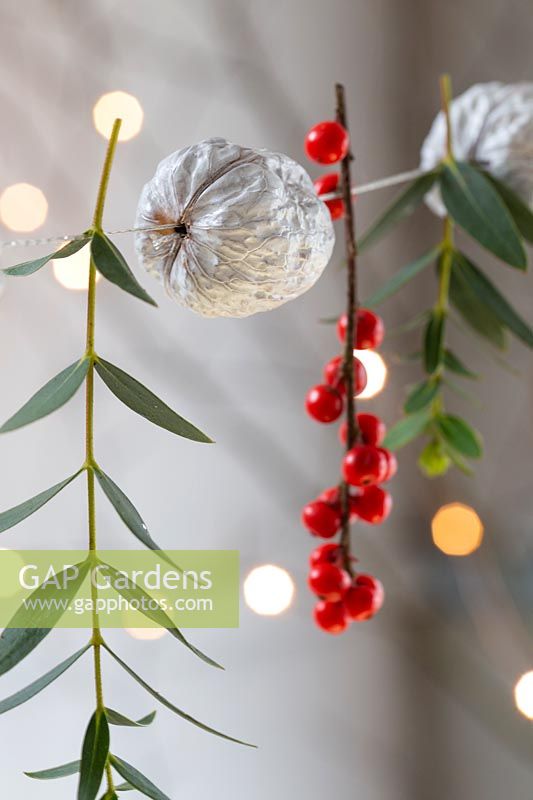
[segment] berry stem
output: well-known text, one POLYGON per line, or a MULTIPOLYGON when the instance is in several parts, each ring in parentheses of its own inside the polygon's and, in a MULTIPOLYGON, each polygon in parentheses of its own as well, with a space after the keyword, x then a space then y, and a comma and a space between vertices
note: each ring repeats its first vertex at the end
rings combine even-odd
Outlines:
MULTIPOLYGON (((341 163, 341 188, 345 209, 345 237, 347 276, 347 323, 343 369, 346 391, 347 437, 346 450, 350 450, 357 441, 359 434, 356 418, 353 353, 357 329, 357 251, 354 214, 351 193, 351 161, 353 157, 350 150, 341 163)), ((342 482, 341 489, 342 525, 340 542, 342 549, 345 569, 352 575, 350 552, 350 522, 349 489, 347 482, 342 482)), ((337 83, 335 87, 336 95, 336 119, 348 132, 345 91, 343 84, 337 83)))

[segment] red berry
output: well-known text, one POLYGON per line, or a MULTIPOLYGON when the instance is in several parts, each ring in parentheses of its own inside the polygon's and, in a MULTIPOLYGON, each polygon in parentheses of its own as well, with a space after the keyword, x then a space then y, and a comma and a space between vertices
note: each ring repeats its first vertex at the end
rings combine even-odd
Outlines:
POLYGON ((312 567, 309 574, 308 580, 308 584, 311 591, 320 597, 331 602, 336 602, 342 599, 342 598, 351 585, 351 580, 349 574, 343 569, 331 563, 322 562, 312 567))
POLYGON ((307 504, 302 511, 301 518, 304 525, 313 535, 325 538, 332 538, 339 530, 341 523, 341 511, 334 506, 320 500, 316 500, 307 504))
MULTIPOLYGON (((356 417, 363 444, 376 445, 380 445, 384 438, 386 433, 386 426, 376 415, 368 413, 358 413, 356 417)), ((342 444, 346 444, 347 438, 347 423, 343 422, 339 429, 339 437, 342 444)))
POLYGON ((343 602, 338 602, 334 603, 326 601, 321 601, 316 604, 313 613, 314 619, 317 626, 321 629, 331 634, 339 634, 345 631, 348 626, 349 622, 343 602))
POLYGON ((349 619, 353 621, 363 621, 369 619, 377 613, 383 605, 384 597, 384 592, 383 587, 380 581, 368 575, 358 575, 353 584, 344 597, 343 603, 345 608, 345 612, 349 619))
POLYGON ((391 479, 396 474, 398 467, 398 463, 395 454, 385 448, 379 448, 384 455, 387 461, 387 470, 385 475, 382 481, 387 481, 391 479))
POLYGON ((357 445, 348 452, 343 459, 342 468, 343 476, 346 482, 354 486, 365 486, 381 482, 387 470, 387 461, 383 453, 377 448, 371 445, 357 445))
POLYGON ((317 385, 309 390, 306 397, 306 408, 309 415, 319 422, 328 423, 335 421, 341 415, 343 408, 343 400, 340 392, 331 386, 327 385, 317 385))
POLYGON ((392 508, 392 500, 391 495, 380 487, 375 485, 371 485, 363 488, 353 502, 355 511, 360 518, 366 522, 373 524, 378 524, 383 522, 389 515, 392 508))
MULTIPOLYGON (((328 173, 321 176, 313 183, 318 196, 331 193, 337 190, 339 182, 339 173, 328 173)), ((345 212, 344 202, 342 198, 337 198, 324 201, 330 212, 332 220, 336 220, 342 218, 345 212)))
MULTIPOLYGON (((336 486, 325 490, 319 495, 318 500, 333 505, 338 511, 340 515, 342 512, 341 501, 339 488, 336 486)), ((349 496, 350 518, 353 522, 357 515, 354 505, 355 496, 349 496)))
POLYGON ((349 138, 348 133, 344 127, 335 121, 323 121, 312 127, 308 132, 306 136, 304 145, 306 154, 310 159, 323 164, 333 164, 345 158, 348 153, 349 147, 349 138))
MULTIPOLYGON (((334 387, 340 392, 344 394, 346 390, 346 385, 343 376, 343 364, 344 360, 342 356, 336 356, 327 363, 324 368, 324 378, 327 384, 334 387)), ((354 356, 353 363, 355 396, 359 395, 365 388, 367 383, 367 375, 365 367, 359 359, 354 356)))
POLYGON ((311 552, 309 561, 311 567, 324 563, 328 563, 340 566, 342 558, 342 550, 340 546, 334 543, 327 543, 316 548, 311 552))
MULTIPOLYGON (((383 321, 380 317, 370 310, 360 308, 357 312, 357 331, 354 340, 354 348, 361 349, 378 348, 381 344, 384 338, 385 332, 383 321)), ((344 342, 346 337, 347 321, 347 315, 343 314, 338 320, 337 325, 337 334, 340 341, 344 342)))

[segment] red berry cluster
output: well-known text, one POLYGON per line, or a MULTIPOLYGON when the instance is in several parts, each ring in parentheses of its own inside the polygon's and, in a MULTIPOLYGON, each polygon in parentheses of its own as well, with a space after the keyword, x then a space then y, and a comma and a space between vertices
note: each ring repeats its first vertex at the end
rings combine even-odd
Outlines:
MULTIPOLYGON (((309 158, 321 164, 333 164, 339 162, 347 155, 349 148, 349 136, 344 127, 335 121, 324 121, 311 128, 305 140, 305 151, 309 158)), ((316 191, 319 196, 336 192, 339 186, 339 173, 331 172, 320 176, 314 183, 316 191)), ((342 198, 335 198, 324 201, 334 221, 343 217, 345 212, 344 202, 342 198)))
MULTIPOLYGON (((365 574, 352 574, 346 567, 352 560, 339 544, 329 543, 316 548, 312 553, 309 587, 320 599, 315 608, 314 617, 317 626, 330 633, 339 633, 345 630, 350 622, 369 619, 380 609, 384 598, 383 587, 377 579, 365 574)), ((386 432, 385 424, 375 415, 368 413, 356 413, 358 441, 344 456, 341 469, 343 478, 348 487, 350 521, 354 522, 359 519, 370 524, 378 524, 384 521, 391 511, 392 499, 389 493, 379 485, 389 480, 396 473, 397 463, 394 454, 381 446, 386 432)), ((343 357, 337 356, 327 363, 324 370, 324 383, 311 388, 306 397, 306 409, 312 418, 323 423, 330 423, 338 419, 343 411, 346 392, 343 357)), ((302 511, 302 522, 312 535, 330 540, 340 532, 342 524, 341 491, 339 485, 325 490, 317 499, 307 504, 302 511)), ((369 309, 358 309, 353 346, 357 349, 377 348, 384 338, 384 327, 381 319, 369 309)), ((366 386, 366 373, 361 362, 354 357, 354 388, 356 397, 366 386)), ((347 316, 342 314, 337 323, 337 334, 341 343, 346 342, 347 316)), ((339 429, 339 437, 342 444, 347 442, 347 423, 343 422, 339 429)))

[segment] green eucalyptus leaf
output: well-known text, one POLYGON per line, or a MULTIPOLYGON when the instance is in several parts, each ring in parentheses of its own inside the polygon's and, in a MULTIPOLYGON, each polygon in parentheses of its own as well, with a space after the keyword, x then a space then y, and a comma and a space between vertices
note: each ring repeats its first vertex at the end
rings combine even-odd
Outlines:
POLYGON ((505 350, 506 346, 506 334, 498 318, 489 307, 485 305, 475 292, 471 289, 462 272, 457 266, 457 260, 455 257, 452 264, 452 270, 450 278, 450 300, 463 319, 472 329, 498 349, 505 350))
POLYGON ((483 450, 481 436, 466 421, 459 417, 451 415, 440 415, 436 420, 436 424, 444 440, 455 450, 460 454, 470 458, 477 459, 482 457, 483 450))
POLYGON ((459 271, 464 282, 483 304, 490 309, 502 325, 528 346, 533 348, 533 330, 518 314, 484 273, 477 267, 463 254, 457 252, 452 269, 459 271))
POLYGON ((419 467, 426 476, 431 478, 441 476, 447 472, 451 465, 451 459, 445 450, 442 444, 439 440, 431 440, 425 447, 419 457, 418 462, 419 467))
POLYGON ((50 633, 50 628, 33 629, 21 628, 16 629, 6 628, 2 633, 0 637, 0 675, 6 673, 16 665, 39 645, 42 640, 50 633))
POLYGON ((432 313, 427 324, 424 339, 424 361, 426 372, 430 375, 434 373, 441 364, 443 359, 444 349, 444 339, 445 317, 444 313, 440 309, 435 309, 432 313))
POLYGON ((402 419, 391 428, 387 433, 382 446, 394 451, 399 449, 407 444, 425 431, 430 419, 429 409, 425 409, 409 415, 402 419))
POLYGON ((64 488, 69 484, 80 474, 81 470, 60 482, 18 505, 0 513, 0 533, 6 531, 34 513, 60 492, 64 488))
POLYGON ((152 550, 160 551, 161 549, 149 534, 147 527, 138 512, 129 499, 113 480, 99 468, 95 468, 95 474, 102 489, 124 523, 136 537, 140 541, 148 548, 152 550))
POLYGON ((113 652, 107 644, 102 645, 121 667, 153 697, 164 706, 185 720, 207 732, 227 740, 250 747, 256 746, 248 743, 225 734, 212 728, 197 720, 178 708, 163 696, 150 686, 125 663, 120 658, 117 654, 113 652))
POLYGON ((462 455, 459 454, 456 449, 451 446, 449 442, 445 440, 441 440, 441 443, 446 453, 449 457, 454 466, 458 468, 462 473, 469 477, 470 477, 475 473, 465 461, 462 455))
POLYGON ((92 716, 85 734, 82 750, 77 800, 95 800, 101 783, 109 752, 109 729, 105 713, 98 708, 92 716))
POLYGON ((88 644, 82 648, 41 677, 24 688, 4 700, 0 700, 0 715, 18 706, 31 699, 59 677, 68 669, 89 649, 90 645, 88 644))
POLYGON ((465 378, 476 379, 480 376, 468 369, 464 364, 450 349, 446 349, 444 353, 444 365, 446 369, 465 378))
POLYGON ((17 412, 0 427, 0 433, 11 431, 22 427, 48 415, 62 406, 74 395, 85 379, 90 365, 89 359, 83 358, 62 371, 49 381, 28 400, 21 409, 17 412))
POLYGON ((147 715, 136 721, 130 719, 124 715, 112 709, 106 707, 105 711, 109 724, 124 727, 146 727, 152 723, 156 715, 156 710, 147 715))
POLYGON ((195 441, 205 443, 212 443, 211 439, 189 422, 180 416, 148 389, 134 378, 111 363, 99 358, 95 365, 96 371, 112 393, 128 407, 154 424, 180 436, 195 441))
POLYGON ((118 792, 122 792, 134 790, 135 788, 133 785, 127 782, 124 782, 116 786, 117 793, 118 792))
POLYGON ((80 760, 76 760, 56 767, 38 771, 30 772, 24 772, 25 775, 33 779, 42 780, 47 780, 67 777, 79 773, 81 762, 80 760))
POLYGON ((444 203, 451 217, 466 231, 483 246, 510 265, 523 270, 527 268, 527 257, 516 225, 506 206, 492 185, 478 169, 466 163, 454 162, 445 165, 440 178, 440 186, 444 203))
POLYGON ((430 379, 417 384, 409 394, 404 405, 404 410, 406 414, 417 412, 429 406, 435 398, 439 391, 440 387, 440 382, 434 379, 430 379))
POLYGON ((32 274, 39 270, 50 261, 71 256, 83 248, 90 240, 90 236, 83 236, 83 237, 73 240, 60 249, 46 256, 33 260, 20 263, 2 271, 7 275, 12 276, 27 276, 32 274))
POLYGON ((518 229, 524 238, 531 243, 533 243, 533 213, 527 204, 508 185, 497 179, 488 172, 483 171, 484 175, 492 184, 507 207, 518 229))
POLYGON ((94 232, 91 243, 91 257, 97 269, 103 276, 126 292, 152 305, 157 306, 155 302, 139 283, 120 252, 107 236, 100 232, 94 232))
POLYGON ((438 257, 440 250, 440 245, 439 245, 403 267, 394 274, 390 280, 372 294, 368 299, 364 301, 363 306, 367 308, 372 308, 377 306, 393 295, 414 278, 427 266, 438 257))
POLYGON ((188 641, 159 604, 157 604, 157 608, 153 609, 153 598, 140 587, 132 581, 128 581, 129 587, 123 586, 123 580, 118 580, 115 587, 115 580, 121 578, 122 574, 113 567, 105 562, 100 562, 109 570, 112 584, 116 591, 124 597, 135 607, 139 604, 139 612, 166 630, 175 638, 197 656, 206 663, 219 669, 224 669, 221 665, 202 652, 188 641))
POLYGON ((116 756, 111 755, 110 760, 112 765, 115 769, 131 786, 139 791, 144 795, 155 800, 171 800, 147 778, 135 768, 126 762, 116 756))
POLYGON ((440 168, 419 177, 404 190, 362 236, 357 243, 358 252, 361 253, 379 239, 400 221, 410 215, 421 203, 425 195, 431 188, 435 182, 440 172, 440 168))

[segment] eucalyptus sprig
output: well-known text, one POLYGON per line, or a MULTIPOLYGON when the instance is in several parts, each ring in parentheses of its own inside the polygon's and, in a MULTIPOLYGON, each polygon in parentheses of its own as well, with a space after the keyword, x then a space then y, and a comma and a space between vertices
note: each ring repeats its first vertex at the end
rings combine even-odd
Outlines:
MULTIPOLYGON (((78 579, 69 581, 64 597, 69 600, 75 596, 91 568, 100 562, 97 552, 95 482, 99 484, 120 517, 135 537, 147 548, 160 550, 135 506, 96 461, 94 450, 94 379, 96 373, 112 393, 130 409, 154 424, 182 437, 207 444, 213 440, 174 411, 140 382, 98 354, 95 347, 96 276, 98 272, 121 289, 152 305, 157 305, 140 285, 120 252, 104 233, 102 226, 104 204, 121 122, 116 119, 108 146, 91 227, 59 250, 44 257, 18 264, 3 271, 10 276, 28 276, 38 271, 53 259, 65 258, 89 245, 91 254, 88 291, 85 351, 81 357, 50 380, 0 427, 0 434, 15 430, 44 417, 63 406, 85 382, 85 457, 81 466, 72 474, 31 498, 0 514, 0 532, 7 530, 34 513, 83 473, 87 481, 88 538, 88 556, 78 567, 78 579)), ((190 716, 150 686, 110 648, 103 638, 97 612, 93 610, 91 639, 82 648, 26 687, 0 702, 0 715, 31 699, 58 678, 89 650, 93 652, 95 695, 95 709, 85 733, 79 759, 54 767, 26 774, 33 779, 48 780, 79 774, 77 800, 96 800, 104 777, 107 786, 101 800, 116 800, 118 792, 134 789, 155 800, 168 800, 167 796, 134 767, 110 752, 110 726, 145 727, 154 720, 155 711, 136 721, 108 707, 104 700, 101 658, 103 650, 157 701, 180 717, 210 733, 241 744, 246 743, 218 731, 190 716), (114 773, 118 774, 123 782, 116 785, 114 773)), ((39 645, 62 616, 61 605, 53 613, 43 604, 33 603, 29 628, 27 607, 19 608, 0 638, 0 676, 13 668, 39 645)), ((220 668, 219 664, 192 645, 160 607, 141 603, 138 609, 209 665, 220 668)), ((27 600, 47 600, 56 592, 56 582, 48 580, 39 586, 27 600)), ((121 592, 130 600, 143 600, 144 591, 134 584, 121 592)), ((96 607, 97 589, 91 581, 92 608, 96 607)), ((61 572, 53 576, 60 580, 61 572)))
POLYGON ((424 379, 411 388, 404 405, 405 417, 389 430, 383 445, 394 451, 420 436, 430 437, 420 454, 419 465, 428 476, 442 475, 453 465, 470 475, 469 459, 480 459, 483 451, 481 435, 465 419, 445 412, 444 390, 463 391, 454 381, 458 378, 473 381, 478 377, 446 343, 448 323, 457 321, 450 311, 452 307, 469 327, 497 350, 504 350, 509 332, 529 347, 533 347, 533 331, 483 271, 455 245, 455 226, 459 228, 508 266, 525 272, 527 263, 524 241, 533 242, 533 214, 526 204, 506 185, 489 175, 476 164, 457 161, 454 157, 450 117, 451 87, 449 76, 441 77, 442 106, 446 121, 446 154, 436 169, 419 177, 402 193, 361 238, 357 249, 363 251, 419 206, 428 191, 438 184, 446 210, 441 242, 399 270, 364 302, 365 307, 375 307, 389 298, 411 281, 432 263, 437 265, 438 293, 435 305, 417 316, 411 327, 424 326, 423 347, 415 357, 421 361, 425 374, 424 379))

